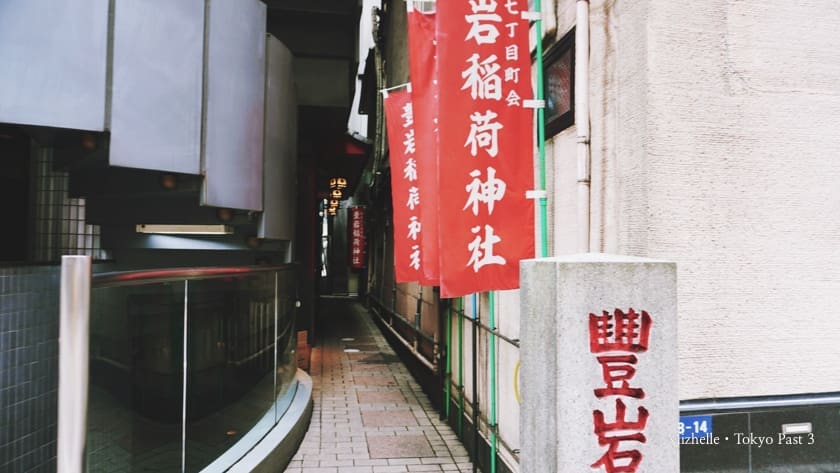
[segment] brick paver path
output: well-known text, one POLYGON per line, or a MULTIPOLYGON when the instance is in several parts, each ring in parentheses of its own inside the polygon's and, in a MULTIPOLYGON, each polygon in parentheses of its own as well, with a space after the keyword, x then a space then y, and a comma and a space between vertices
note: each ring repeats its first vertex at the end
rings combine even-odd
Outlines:
POLYGON ((286 471, 292 473, 364 473, 453 471, 472 472, 472 467, 466 451, 452 430, 442 421, 419 386, 396 356, 362 305, 350 300, 322 299, 318 326, 321 331, 319 344, 312 349, 311 373, 314 383, 314 411, 310 427, 299 450, 286 471))

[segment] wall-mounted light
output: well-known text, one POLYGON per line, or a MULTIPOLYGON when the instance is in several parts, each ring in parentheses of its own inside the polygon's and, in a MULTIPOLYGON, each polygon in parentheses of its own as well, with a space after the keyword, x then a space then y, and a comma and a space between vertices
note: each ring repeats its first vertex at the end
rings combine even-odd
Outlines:
POLYGON ((155 224, 138 224, 136 227, 136 233, 153 234, 177 234, 200 235, 213 235, 234 234, 233 227, 229 225, 187 225, 155 224))

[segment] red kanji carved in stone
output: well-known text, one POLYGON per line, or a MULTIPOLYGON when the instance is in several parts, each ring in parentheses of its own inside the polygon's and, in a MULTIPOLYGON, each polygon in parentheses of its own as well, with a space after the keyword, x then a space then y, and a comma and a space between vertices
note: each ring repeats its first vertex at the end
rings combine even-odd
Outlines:
POLYGON ((601 364, 603 378, 606 384, 605 388, 594 389, 595 397, 602 398, 606 396, 617 395, 627 396, 639 399, 643 399, 645 394, 643 389, 630 387, 629 382, 633 377, 636 371, 633 365, 638 361, 635 355, 605 355, 597 357, 597 361, 601 364))
POLYGON ((635 353, 647 351, 649 342, 650 330, 652 322, 651 318, 647 312, 643 310, 640 315, 631 308, 625 313, 617 308, 612 315, 605 310, 600 317, 590 312, 589 319, 590 351, 594 353, 600 353, 616 351, 635 353))
POLYGON ((607 473, 635 473, 643 458, 642 453, 635 449, 625 450, 620 450, 620 443, 631 441, 646 443, 646 438, 642 432, 646 425, 649 415, 648 411, 643 407, 639 407, 636 422, 630 422, 625 419, 626 406, 620 399, 616 399, 616 411, 615 422, 611 423, 605 422, 604 413, 599 410, 593 411, 594 423, 599 445, 609 446, 606 452, 591 466, 595 468, 603 466, 607 473), (616 433, 610 437, 609 433, 616 433))

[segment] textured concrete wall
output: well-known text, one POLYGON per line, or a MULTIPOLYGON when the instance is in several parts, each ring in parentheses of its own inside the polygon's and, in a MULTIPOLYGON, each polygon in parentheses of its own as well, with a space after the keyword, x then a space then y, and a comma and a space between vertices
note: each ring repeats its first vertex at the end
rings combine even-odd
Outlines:
MULTIPOLYGON (((835 128, 840 111, 840 4, 830 0, 815 0, 806 4, 777 1, 722 0, 687 2, 647 0, 636 2, 592 1, 592 250, 665 258, 678 261, 680 308, 680 397, 693 398, 840 391, 840 367, 835 339, 838 331, 836 296, 840 293, 840 184, 840 165, 834 157, 840 150, 840 136, 835 128)), ((556 221, 573 221, 573 215, 557 214, 556 221)))

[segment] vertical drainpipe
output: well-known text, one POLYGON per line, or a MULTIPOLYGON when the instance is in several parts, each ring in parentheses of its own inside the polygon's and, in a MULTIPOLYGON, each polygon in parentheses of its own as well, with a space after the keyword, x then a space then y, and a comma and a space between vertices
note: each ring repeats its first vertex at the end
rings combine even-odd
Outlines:
POLYGON ((458 322, 458 335, 459 347, 458 354, 459 358, 458 379, 459 400, 458 423, 458 435, 463 441, 463 426, 464 404, 464 364, 463 353, 464 337, 463 333, 464 313, 464 308, 463 297, 459 297, 458 322))
POLYGON ((489 384, 490 389, 489 400, 490 404, 489 421, 489 428, 491 445, 490 468, 490 473, 496 473, 497 461, 496 463, 497 443, 497 436, 496 429, 497 425, 496 418, 497 411, 496 398, 497 393, 496 366, 496 341, 495 332, 496 328, 495 309, 495 291, 489 291, 489 324, 490 332, 488 337, 489 343, 489 384))
MULTIPOLYGON (((536 46, 536 99, 540 101, 544 100, 543 54, 542 39, 541 0, 534 0, 535 11, 541 15, 535 20, 536 46)), ((545 192, 546 188, 546 165, 545 142, 545 112, 544 107, 536 108, 537 118, 537 141, 539 153, 539 190, 545 192)), ((547 210, 547 196, 543 196, 539 199, 540 207, 540 257, 548 257, 548 233, 547 210)))
POLYGON ((450 380, 451 376, 451 349, 452 345, 451 316, 451 300, 447 299, 446 302, 445 350, 444 387, 444 415, 448 424, 450 412, 450 394, 451 384, 450 380))
MULTIPOLYGON (((380 278, 378 279, 379 293, 379 300, 384 308, 385 283, 386 271, 387 252, 388 248, 387 242, 389 241, 387 233, 387 229, 383 220, 381 224, 382 231, 380 243, 382 251, 381 255, 380 274, 380 278)), ((382 94, 377 94, 378 96, 382 94)))
POLYGON ((393 317, 396 313, 397 297, 397 284, 395 278, 395 272, 393 277, 392 294, 392 298, 391 317, 390 316, 391 323, 389 324, 393 325, 393 317))
POLYGON ((472 310, 473 314, 472 335, 472 379, 473 393, 472 406, 473 428, 473 472, 476 472, 476 466, 478 462, 479 442, 479 408, 477 384, 477 339, 478 325, 480 322, 478 311, 478 302, 477 293, 472 293, 472 310))
POLYGON ((419 341, 421 337, 421 321, 422 303, 423 293, 422 286, 418 284, 418 298, 416 306, 416 310, 414 323, 415 333, 414 340, 413 344, 415 353, 419 356, 419 341))
POLYGON ((591 172, 590 137, 589 82, 589 51, 590 47, 589 22, 589 0, 577 0, 576 7, 575 58, 575 121, 577 133, 577 244, 579 252, 585 253, 590 251, 590 194, 591 172))

